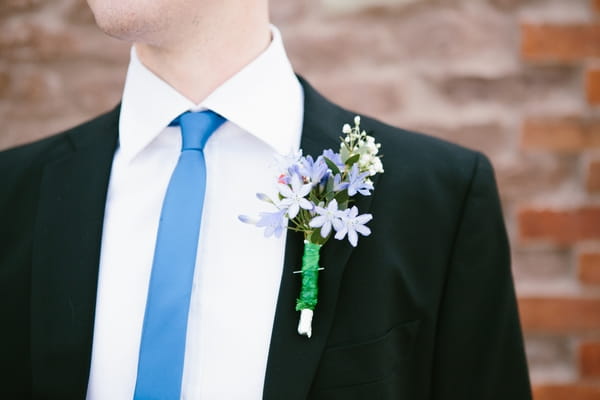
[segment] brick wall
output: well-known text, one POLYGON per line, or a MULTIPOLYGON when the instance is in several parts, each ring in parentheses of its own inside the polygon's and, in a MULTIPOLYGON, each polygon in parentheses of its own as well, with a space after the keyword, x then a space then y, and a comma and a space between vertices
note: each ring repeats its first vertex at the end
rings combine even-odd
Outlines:
MULTIPOLYGON (((567 14, 524 18, 519 18, 521 39, 520 52, 523 65, 539 68, 561 68, 574 74, 577 84, 564 106, 547 107, 543 98, 539 99, 540 106, 523 112, 520 139, 521 155, 531 157, 542 157, 568 163, 570 171, 553 185, 530 196, 516 199, 514 239, 516 252, 538 251, 549 257, 553 253, 563 258, 561 270, 545 285, 538 279, 526 284, 528 265, 515 258, 517 276, 521 279, 520 303, 523 324, 527 334, 532 373, 536 383, 535 394, 537 399, 600 399, 600 211, 600 67, 600 0, 589 2, 589 12, 577 18, 563 18, 567 14)), ((539 257, 538 262, 552 262, 539 257)), ((537 267, 543 275, 544 265, 537 267)))
MULTIPOLYGON (((273 20, 280 26, 295 68, 335 101, 397 125, 427 132, 488 153, 495 165, 513 250, 513 262, 536 400, 565 399, 600 399, 600 0, 278 0, 273 2, 273 20)), ((37 139, 110 108, 120 99, 129 46, 100 35, 83 0, 3 0, 0 6, 0 119, 4 128, 0 135, 0 148, 37 139)))

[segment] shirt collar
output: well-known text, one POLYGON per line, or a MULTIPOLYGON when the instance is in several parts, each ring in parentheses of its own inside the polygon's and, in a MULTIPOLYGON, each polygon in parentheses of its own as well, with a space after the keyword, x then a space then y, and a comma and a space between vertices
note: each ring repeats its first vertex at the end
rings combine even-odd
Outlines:
POLYGON ((124 88, 119 125, 119 141, 121 155, 130 161, 161 133, 173 119, 185 111, 209 109, 223 116, 230 122, 265 142, 280 154, 286 154, 297 148, 303 117, 303 94, 301 86, 294 73, 284 48, 280 33, 276 27, 271 26, 272 41, 266 50, 232 77, 216 89, 201 103, 195 104, 177 91, 143 65, 137 56, 134 46, 131 50, 131 56, 124 88))

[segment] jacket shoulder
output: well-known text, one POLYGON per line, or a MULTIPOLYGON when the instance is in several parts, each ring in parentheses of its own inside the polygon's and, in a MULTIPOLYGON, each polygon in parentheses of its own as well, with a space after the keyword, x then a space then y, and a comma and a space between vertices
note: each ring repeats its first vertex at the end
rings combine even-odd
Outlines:
POLYGON ((25 170, 42 165, 49 160, 54 159, 72 150, 77 146, 86 143, 90 138, 88 137, 103 131, 106 126, 113 124, 118 120, 118 107, 101 115, 58 133, 52 135, 46 138, 0 151, 0 176, 4 177, 19 175, 19 171, 25 170))
POLYGON ((363 117, 361 125, 382 144, 383 163, 387 165, 386 172, 390 169, 401 169, 406 170, 406 166, 411 166, 411 170, 423 174, 430 174, 447 179, 453 176, 457 176, 469 179, 478 160, 482 160, 485 164, 489 164, 487 157, 479 152, 445 140, 423 133, 391 126, 375 119, 363 117))

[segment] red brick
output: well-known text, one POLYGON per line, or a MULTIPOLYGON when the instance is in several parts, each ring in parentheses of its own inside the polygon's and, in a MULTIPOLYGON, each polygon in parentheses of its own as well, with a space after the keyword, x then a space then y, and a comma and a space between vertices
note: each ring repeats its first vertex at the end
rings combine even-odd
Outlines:
POLYGON ((578 152, 585 149, 594 148, 600 148, 600 119, 594 118, 566 117, 536 117, 534 118, 527 118, 524 122, 522 127, 521 146, 526 149, 539 149, 562 152, 578 152))
POLYGON ((10 74, 6 71, 2 70, 0 70, 0 99, 8 97, 8 94, 11 78, 10 74))
POLYGON ((519 306, 521 321, 523 328, 526 333, 542 333, 565 334, 592 332, 600 332, 600 298, 596 297, 589 298, 583 297, 521 297, 519 300, 519 306))
POLYGON ((549 384, 547 385, 537 385, 533 386, 533 396, 534 400, 596 400, 600 399, 600 386, 594 385, 571 384, 555 385, 549 384))
POLYGON ((581 240, 594 239, 600 239, 600 207, 589 206, 580 208, 563 210, 559 209, 544 209, 528 208, 520 210, 518 216, 519 232, 521 239, 525 240, 536 239, 546 240, 558 244, 572 244, 581 240))
POLYGON ((578 262, 578 271, 579 279, 582 283, 587 284, 600 285, 600 252, 598 253, 584 253, 580 254, 578 262))
POLYGON ((55 60, 69 56, 74 57, 80 57, 80 48, 78 45, 79 41, 76 35, 69 31, 65 30, 51 30, 39 24, 25 21, 19 24, 8 26, 4 26, 0 25, 0 51, 4 58, 11 60, 26 60, 49 61, 55 60))
POLYGON ((22 12, 25 10, 31 10, 38 6, 41 0, 3 0, 0 9, 0 18, 11 14, 12 13, 22 12))
POLYGON ((600 160, 595 160, 589 163, 586 182, 586 186, 588 191, 593 192, 600 191, 600 160))
POLYGON ((586 85, 587 99, 590 104, 595 105, 600 105, 600 69, 592 69, 587 72, 586 85))
POLYGON ((578 356, 579 362, 579 368, 581 376, 585 378, 600 378, 600 342, 587 342, 580 345, 579 350, 578 356))
POLYGON ((95 25, 95 20, 90 8, 86 2, 76 1, 71 1, 66 10, 66 15, 68 19, 69 23, 73 24, 90 25, 95 25))
POLYGON ((521 27, 522 40, 521 45, 521 54, 526 60, 537 61, 555 61, 570 62, 600 56, 600 23, 585 24, 560 25, 554 24, 523 24, 521 27))
POLYGON ((600 12, 600 0, 591 0, 593 1, 593 5, 596 10, 596 11, 600 12))

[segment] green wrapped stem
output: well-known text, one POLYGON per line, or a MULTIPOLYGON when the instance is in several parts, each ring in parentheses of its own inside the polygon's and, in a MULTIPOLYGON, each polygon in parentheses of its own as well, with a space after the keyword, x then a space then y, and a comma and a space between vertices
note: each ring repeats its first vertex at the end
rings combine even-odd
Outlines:
POLYGON ((307 241, 304 242, 304 250, 302 260, 302 267, 301 271, 302 277, 302 285, 299 298, 297 299, 296 310, 299 311, 305 309, 314 310, 317 303, 318 291, 319 254, 321 246, 307 241))

